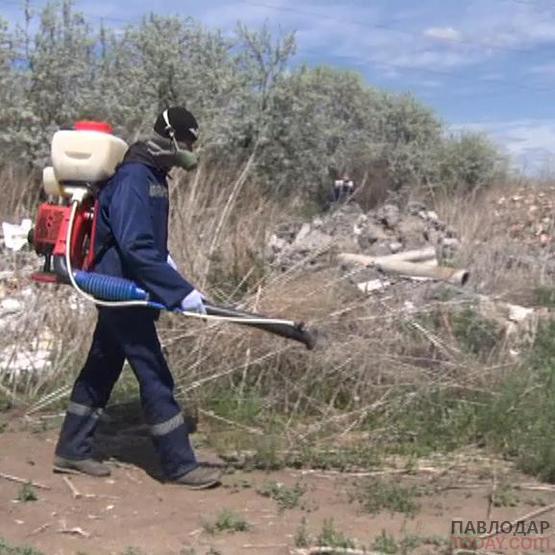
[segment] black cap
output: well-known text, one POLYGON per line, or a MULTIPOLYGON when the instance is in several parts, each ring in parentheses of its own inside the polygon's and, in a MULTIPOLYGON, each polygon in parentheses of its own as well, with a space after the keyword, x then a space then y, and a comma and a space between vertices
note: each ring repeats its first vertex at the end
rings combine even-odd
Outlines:
POLYGON ((170 138, 168 123, 173 128, 176 141, 182 141, 193 144, 198 138, 198 123, 192 113, 182 106, 175 106, 169 108, 160 114, 157 119, 154 126, 154 131, 159 135, 166 138, 170 138), (166 119, 164 116, 166 113, 166 119))

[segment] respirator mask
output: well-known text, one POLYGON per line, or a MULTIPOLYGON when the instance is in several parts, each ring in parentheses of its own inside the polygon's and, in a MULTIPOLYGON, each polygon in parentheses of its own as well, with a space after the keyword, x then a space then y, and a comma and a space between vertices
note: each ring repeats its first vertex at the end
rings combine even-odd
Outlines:
MULTIPOLYGON (((188 171, 196 169, 198 162, 198 158, 192 151, 192 143, 177 140, 175 130, 169 121, 168 110, 164 110, 162 116, 166 124, 165 130, 170 139, 159 137, 150 140, 147 144, 149 153, 154 157, 160 167, 168 171, 174 167, 178 167, 188 171)), ((191 128, 189 131, 196 136, 196 129, 191 128)))

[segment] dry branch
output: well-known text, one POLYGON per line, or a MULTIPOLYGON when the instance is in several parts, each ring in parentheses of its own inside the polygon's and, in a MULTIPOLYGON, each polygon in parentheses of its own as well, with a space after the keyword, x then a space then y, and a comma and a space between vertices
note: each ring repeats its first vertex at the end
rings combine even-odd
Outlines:
POLYGON ((386 555, 382 552, 371 551, 349 548, 345 548, 321 546, 308 547, 310 548, 297 549, 292 553, 295 555, 386 555))
POLYGON ((287 544, 282 543, 280 544, 246 544, 242 545, 243 549, 255 549, 262 550, 271 549, 282 548, 287 546, 287 544))
MULTIPOLYGON (((551 511, 555 510, 555 504, 552 504, 537 510, 531 512, 520 517, 519 517, 511 522, 511 527, 513 527, 519 522, 528 520, 534 518, 551 511)), ((481 539, 487 539, 497 535, 502 532, 498 530, 491 533, 485 534, 479 537, 481 539)))
POLYGON ((22 484, 29 484, 32 486, 41 489, 48 490, 52 489, 50 487, 33 481, 21 478, 11 475, 3 473, 0 473, 0 477, 10 481, 22 484))
POLYGON ((76 527, 72 528, 63 528, 58 530, 58 534, 59 533, 71 535, 78 535, 87 538, 88 538, 92 535, 90 533, 83 530, 83 529, 79 527, 76 527))
POLYGON ((258 435, 265 435, 264 431, 260 429, 247 426, 234 421, 215 414, 213 411, 209 411, 205 410, 199 408, 198 410, 201 414, 219 421, 244 430, 250 433, 258 435))
POLYGON ((29 535, 30 536, 32 536, 37 535, 51 526, 53 524, 48 522, 44 524, 33 530, 29 535))
POLYGON ((82 495, 73 484, 69 478, 65 476, 63 478, 64 483, 67 485, 71 492, 74 499, 77 499, 82 497, 82 495))

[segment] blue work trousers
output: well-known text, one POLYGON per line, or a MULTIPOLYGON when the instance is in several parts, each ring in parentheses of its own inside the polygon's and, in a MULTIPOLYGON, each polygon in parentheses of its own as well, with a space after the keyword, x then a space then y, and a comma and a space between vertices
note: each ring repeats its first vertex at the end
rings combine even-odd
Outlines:
POLYGON ((174 382, 161 349, 155 326, 157 311, 150 309, 134 308, 100 308, 96 327, 87 360, 74 385, 66 415, 56 449, 56 454, 69 459, 82 460, 91 457, 93 436, 99 418, 109 399, 112 390, 121 373, 125 359, 129 362, 139 383, 141 400, 145 418, 164 472, 168 479, 175 479, 198 466, 189 438, 190 431, 185 422, 180 408, 173 395, 174 382))

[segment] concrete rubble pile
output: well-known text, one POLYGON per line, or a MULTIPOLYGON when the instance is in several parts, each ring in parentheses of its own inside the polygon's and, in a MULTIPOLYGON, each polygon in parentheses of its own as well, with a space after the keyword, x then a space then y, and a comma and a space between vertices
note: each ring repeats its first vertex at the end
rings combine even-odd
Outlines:
MULTIPOLYGON (((329 258, 320 256, 332 252, 340 255, 339 260, 347 266, 353 263, 365 266, 381 266, 376 261, 382 262, 391 261, 421 263, 430 267, 439 263, 453 261, 460 243, 455 232, 439 219, 438 215, 419 202, 410 202, 404 210, 393 204, 386 204, 365 214, 357 203, 349 203, 321 217, 314 218, 311 222, 288 224, 279 227, 268 241, 268 258, 273 265, 283 271, 301 264, 313 269, 320 269, 329 263, 329 258), (363 255, 350 258, 343 255, 363 255)), ((380 268, 369 273, 380 278, 380 268)), ((384 272, 404 274, 388 268, 384 272)), ((423 278, 428 276, 413 276, 423 278)))
POLYGON ((505 231, 507 240, 525 244, 531 248, 552 249, 555 241, 555 185, 544 189, 522 188, 510 195, 498 197, 492 203, 493 212, 495 217, 495 227, 501 231, 505 231))
MULTIPOLYGON (((460 243, 457 233, 422 203, 410 202, 404 209, 389 203, 365 213, 356 203, 349 203, 309 222, 299 222, 278 227, 268 241, 268 260, 276 268, 284 272, 296 267, 311 272, 334 266, 344 275, 343 283, 350 283, 366 296, 387 295, 398 299, 407 312, 413 314, 418 311, 418 306, 427 304, 438 289, 420 286, 431 281, 446 282, 452 296, 458 301, 452 303, 454 311, 470 306, 481 316, 494 322, 503 329, 508 350, 513 354, 518 354, 520 347, 532 339, 539 320, 546 316, 545 310, 520 306, 479 294, 472 282, 468 288, 461 288, 468 281, 470 271, 454 268, 460 243)), ((533 203, 530 195, 518 200, 502 200, 496 205, 503 208, 506 202, 515 203, 522 201, 527 213, 536 215, 536 220, 517 228, 531 241, 541 246, 546 245, 545 233, 553 228, 551 201, 538 192, 533 203)), ((514 231, 517 224, 511 219, 504 222, 504 226, 514 231)))

